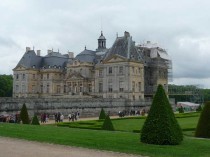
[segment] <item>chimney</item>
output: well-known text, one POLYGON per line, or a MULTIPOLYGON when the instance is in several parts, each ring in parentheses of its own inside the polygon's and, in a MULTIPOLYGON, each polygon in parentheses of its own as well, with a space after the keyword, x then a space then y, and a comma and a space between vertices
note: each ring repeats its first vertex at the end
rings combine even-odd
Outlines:
POLYGON ((30 51, 30 47, 26 47, 26 52, 30 51))
POLYGON ((37 56, 40 56, 41 54, 41 50, 37 50, 37 56))
POLYGON ((125 31, 124 34, 125 37, 130 37, 130 36, 129 32, 125 31))
POLYGON ((50 54, 52 51, 53 50, 48 50, 48 54, 50 54))
POLYGON ((74 58, 74 53, 72 52, 68 52, 69 58, 74 58))

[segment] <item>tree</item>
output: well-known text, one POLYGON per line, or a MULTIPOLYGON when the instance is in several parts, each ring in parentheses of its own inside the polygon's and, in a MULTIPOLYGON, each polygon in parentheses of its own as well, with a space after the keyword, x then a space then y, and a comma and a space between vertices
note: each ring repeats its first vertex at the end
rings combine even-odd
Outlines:
POLYGON ((198 137, 206 138, 210 138, 210 122, 209 124, 210 120, 210 101, 206 102, 201 113, 196 129, 195 136, 198 137))
POLYGON ((11 97, 12 95, 13 83, 13 79, 12 75, 0 75, 0 97, 11 97))
POLYGON ((32 118, 32 123, 30 124, 35 125, 40 125, 37 115, 34 115, 33 120, 32 118))
POLYGON ((107 115, 102 126, 102 130, 105 130, 114 131, 114 128, 110 118, 109 115, 107 115))
POLYGON ((102 108, 99 116, 99 120, 105 119, 106 117, 106 115, 104 109, 102 108))
POLYGON ((180 144, 183 139, 183 136, 182 131, 175 117, 171 106, 163 88, 162 85, 159 85, 153 100, 148 116, 143 126, 141 134, 141 139, 140 137, 141 142, 150 144, 165 145, 175 145, 180 144))
POLYGON ((25 103, 24 103, 21 109, 20 116, 20 118, 23 124, 29 124, 30 122, 28 113, 25 103))

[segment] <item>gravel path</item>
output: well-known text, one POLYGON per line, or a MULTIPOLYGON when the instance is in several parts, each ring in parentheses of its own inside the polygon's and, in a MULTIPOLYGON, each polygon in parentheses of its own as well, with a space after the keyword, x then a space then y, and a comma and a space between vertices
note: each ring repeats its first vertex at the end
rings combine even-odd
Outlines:
POLYGON ((141 156, 133 155, 108 151, 102 151, 91 149, 82 148, 67 146, 51 144, 35 142, 33 141, 29 141, 4 137, 0 137, 0 157, 59 157, 57 156, 64 157, 143 157, 141 156))

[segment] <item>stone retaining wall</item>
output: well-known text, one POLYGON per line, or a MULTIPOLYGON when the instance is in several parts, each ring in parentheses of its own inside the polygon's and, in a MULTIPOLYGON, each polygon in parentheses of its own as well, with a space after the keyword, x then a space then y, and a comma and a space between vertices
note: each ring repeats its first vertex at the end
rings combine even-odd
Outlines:
POLYGON ((89 98, 81 99, 77 99, 61 98, 63 99, 55 98, 0 98, 0 112, 7 111, 5 112, 12 113, 17 113, 21 108, 24 103, 26 104, 30 117, 34 115, 34 113, 40 114, 45 112, 50 114, 51 115, 52 115, 57 112, 61 112, 64 116, 66 116, 70 113, 78 111, 79 112, 81 117, 89 117, 98 116, 102 107, 105 111, 110 113, 110 115, 117 115, 119 111, 121 111, 125 110, 129 112, 129 111, 134 110, 139 110, 143 108, 148 109, 151 104, 151 100, 137 101, 132 101, 125 99, 111 99, 95 98, 93 99, 89 98))

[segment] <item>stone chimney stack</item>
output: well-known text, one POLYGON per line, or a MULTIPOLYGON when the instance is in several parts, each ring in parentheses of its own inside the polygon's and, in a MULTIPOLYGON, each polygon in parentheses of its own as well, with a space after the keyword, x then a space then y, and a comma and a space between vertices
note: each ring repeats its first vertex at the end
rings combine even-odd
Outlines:
POLYGON ((37 50, 37 56, 40 56, 41 54, 41 50, 37 50))
POLYGON ((74 53, 72 52, 68 52, 69 58, 74 58, 74 53))
POLYGON ((26 52, 30 51, 30 47, 26 47, 26 52))
POLYGON ((50 54, 52 51, 53 50, 48 50, 48 54, 50 54))

